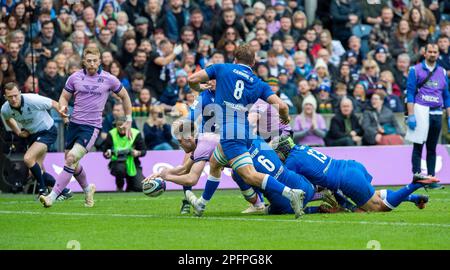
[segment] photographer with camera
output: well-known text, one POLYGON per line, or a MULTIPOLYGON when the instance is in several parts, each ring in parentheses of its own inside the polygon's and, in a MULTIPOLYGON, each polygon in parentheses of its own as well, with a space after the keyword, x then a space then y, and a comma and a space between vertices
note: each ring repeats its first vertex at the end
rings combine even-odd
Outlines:
POLYGON ((164 108, 161 106, 154 106, 151 113, 148 118, 144 125, 143 130, 145 138, 145 142, 148 150, 172 150, 173 148, 170 144, 172 140, 171 127, 168 123, 167 125, 164 114, 164 108))
POLYGON ((142 173, 142 169, 139 158, 145 156, 146 152, 144 141, 138 129, 131 128, 131 132, 132 134, 131 139, 126 136, 126 130, 120 127, 124 124, 127 118, 123 116, 117 118, 115 121, 115 128, 109 131, 103 147, 103 154, 105 158, 110 159, 109 168, 111 173, 116 179, 117 190, 122 192, 125 178, 127 183, 126 192, 133 191, 139 192, 142 191, 141 185, 141 181, 144 177, 142 173))

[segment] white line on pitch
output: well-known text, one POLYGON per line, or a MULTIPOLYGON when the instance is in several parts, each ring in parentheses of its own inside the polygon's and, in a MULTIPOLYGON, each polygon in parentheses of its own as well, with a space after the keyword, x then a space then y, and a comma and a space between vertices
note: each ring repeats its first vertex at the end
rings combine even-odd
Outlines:
POLYGON ((318 220, 308 220, 302 219, 298 220, 276 219, 250 218, 228 217, 201 217, 201 218, 190 216, 165 216, 157 215, 135 214, 103 214, 99 213, 55 212, 48 212, 48 213, 28 211, 4 211, 0 210, 0 214, 8 214, 31 215, 43 215, 76 216, 101 217, 137 218, 158 218, 181 219, 211 220, 236 221, 248 221, 255 222, 253 221, 268 222, 286 222, 293 223, 291 222, 304 223, 326 223, 345 224, 368 225, 408 226, 437 227, 450 228, 450 224, 422 223, 383 222, 361 221, 344 221, 328 220, 324 221, 318 220))

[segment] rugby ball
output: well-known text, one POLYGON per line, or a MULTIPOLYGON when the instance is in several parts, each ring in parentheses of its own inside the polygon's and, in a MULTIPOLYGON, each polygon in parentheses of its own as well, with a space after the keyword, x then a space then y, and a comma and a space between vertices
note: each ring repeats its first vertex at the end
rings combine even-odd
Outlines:
POLYGON ((155 197, 159 196, 164 192, 166 188, 166 184, 164 180, 160 178, 156 178, 144 182, 143 185, 143 193, 148 196, 151 197, 155 197))

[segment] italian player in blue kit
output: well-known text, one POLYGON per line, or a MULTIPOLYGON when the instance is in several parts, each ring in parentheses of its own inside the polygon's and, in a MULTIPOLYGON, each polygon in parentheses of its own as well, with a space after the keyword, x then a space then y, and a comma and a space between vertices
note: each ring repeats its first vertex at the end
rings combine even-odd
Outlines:
POLYGON ((282 136, 276 139, 276 143, 274 149, 287 168, 306 177, 312 184, 324 187, 336 192, 340 191, 355 203, 358 211, 367 211, 382 212, 392 210, 405 201, 414 202, 418 208, 422 209, 428 201, 428 197, 421 195, 411 194, 416 190, 428 184, 439 182, 436 178, 426 176, 414 177, 412 183, 396 191, 388 190, 382 190, 376 191, 371 183, 372 177, 361 163, 353 160, 336 160, 310 147, 302 145, 296 146, 290 136, 282 136))
MULTIPOLYGON (((221 131, 220 143, 216 148, 210 162, 210 173, 208 179, 219 184, 221 169, 228 164, 247 184, 259 187, 263 190, 267 190, 286 197, 290 202, 297 218, 303 214, 303 203, 305 192, 299 189, 292 189, 284 185, 268 174, 260 173, 256 171, 251 157, 248 151, 252 139, 247 118, 248 114, 248 107, 254 104, 259 98, 273 105, 277 106, 280 112, 280 119, 283 124, 289 123, 288 107, 279 97, 274 94, 269 85, 254 75, 251 67, 255 64, 255 53, 247 43, 235 49, 235 64, 215 64, 193 74, 187 79, 192 89, 202 92, 200 83, 215 79, 216 85, 215 103, 219 105, 222 111, 217 117, 221 131)), ((205 208, 207 201, 203 196, 198 200, 191 191, 185 191, 188 199, 198 212, 202 212, 205 208)))

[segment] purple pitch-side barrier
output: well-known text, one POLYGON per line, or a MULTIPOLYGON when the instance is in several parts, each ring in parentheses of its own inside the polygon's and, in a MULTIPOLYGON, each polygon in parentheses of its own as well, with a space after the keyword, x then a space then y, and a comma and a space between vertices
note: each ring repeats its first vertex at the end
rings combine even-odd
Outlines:
MULTIPOLYGON (((411 160, 412 146, 406 145, 407 146, 345 147, 317 148, 320 151, 331 156, 335 159, 353 159, 362 163, 373 177, 373 185, 403 185, 411 182, 411 160)), ((97 152, 87 154, 82 160, 81 163, 87 174, 88 183, 95 183, 98 191, 116 191, 115 180, 110 174, 107 166, 109 161, 105 159, 101 153, 97 152)), ((141 158, 144 176, 146 176, 159 171, 166 167, 173 167, 181 164, 184 157, 184 152, 180 151, 148 151, 145 157, 141 158)), ((441 183, 450 184, 450 157, 448 152, 444 146, 438 144, 437 151, 436 176, 441 179, 441 183)), ((64 158, 64 153, 49 153, 44 163, 47 171, 55 177, 60 174, 63 168, 64 158)), ((223 189, 237 188, 237 186, 231 178, 231 173, 230 169, 225 169, 219 187, 223 189)), ((194 188, 203 189, 206 181, 209 165, 207 164, 199 182, 194 188)), ((75 191, 81 191, 81 189, 73 177, 68 187, 75 191)), ((167 181, 167 190, 180 190, 182 187, 167 181)), ((425 151, 422 160, 422 168, 424 173, 426 173, 425 151)))

